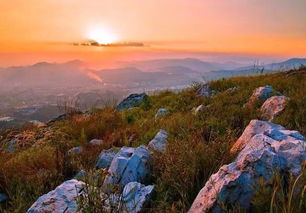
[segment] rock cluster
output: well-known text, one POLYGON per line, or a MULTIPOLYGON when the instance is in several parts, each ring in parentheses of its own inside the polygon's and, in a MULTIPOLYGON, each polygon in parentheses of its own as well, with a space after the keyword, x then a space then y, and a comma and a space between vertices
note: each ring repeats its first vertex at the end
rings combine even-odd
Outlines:
POLYGON ((117 107, 118 112, 119 111, 123 110, 127 110, 131 109, 136 106, 140 105, 141 103, 145 101, 146 98, 148 98, 147 94, 143 93, 139 94, 132 94, 130 95, 122 101, 121 101, 117 107))
POLYGON ((227 165, 222 166, 217 173, 213 174, 199 193, 192 205, 189 211, 190 213, 209 212, 221 212, 220 204, 228 205, 239 204, 247 209, 250 208, 250 200, 252 196, 259 179, 263 179, 268 182, 272 178, 276 171, 282 173, 289 173, 295 176, 301 172, 303 162, 306 160, 306 153, 305 149, 306 143, 305 139, 301 134, 296 131, 287 130, 282 126, 264 121, 252 120, 234 146, 236 150, 241 150, 235 161, 227 165))

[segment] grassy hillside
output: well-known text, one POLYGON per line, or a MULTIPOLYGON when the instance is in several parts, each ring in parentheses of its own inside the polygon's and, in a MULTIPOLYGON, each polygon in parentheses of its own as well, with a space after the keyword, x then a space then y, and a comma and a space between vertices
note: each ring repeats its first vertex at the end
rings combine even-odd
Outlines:
MULTIPOLYGON (((169 132, 168 146, 165 154, 154 154, 154 164, 152 181, 157 187, 150 206, 151 212, 186 212, 190 206, 197 194, 211 174, 217 171, 221 165, 231 162, 234 157, 229 151, 231 146, 241 134, 251 119, 260 119, 258 107, 262 103, 257 103, 257 107, 243 107, 255 88, 266 85, 270 85, 276 90, 290 98, 286 108, 274 122, 287 128, 297 130, 306 136, 306 76, 303 70, 289 73, 280 73, 250 77, 241 77, 219 80, 211 82, 211 88, 220 92, 211 97, 200 97, 196 94, 199 84, 195 84, 189 88, 177 93, 165 91, 150 96, 148 100, 139 107, 127 111, 117 112, 112 108, 108 108, 93 110, 90 116, 75 116, 70 120, 58 122, 47 128, 37 128, 29 127, 23 130, 25 137, 18 142, 19 150, 11 153, 1 151, 0 158, 0 192, 3 191, 9 195, 10 199, 7 205, 2 207, 4 212, 25 212, 34 201, 41 195, 49 191, 66 179, 72 178, 76 173, 82 169, 90 170, 94 168, 101 150, 112 147, 135 146, 148 143, 161 128, 169 132), (71 147, 82 145, 86 147, 84 152, 76 156, 70 156, 66 153, 71 147), (103 139, 105 144, 98 147, 87 147, 87 142, 93 138, 103 139), (170 113, 163 117, 155 119, 155 113, 160 108, 167 108, 170 113), (195 116, 191 110, 201 104, 207 107, 195 116), (234 87, 237 89, 227 90, 234 87)), ((19 132, 8 132, 3 135, 1 145, 5 145, 11 138, 19 132)), ((255 202, 260 207, 265 208, 265 202, 255 202)))

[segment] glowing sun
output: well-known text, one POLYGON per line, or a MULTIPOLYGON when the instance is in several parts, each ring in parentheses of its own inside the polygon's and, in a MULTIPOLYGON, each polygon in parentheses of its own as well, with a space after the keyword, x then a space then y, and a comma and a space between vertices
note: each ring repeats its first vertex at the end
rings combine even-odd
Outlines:
POLYGON ((100 44, 110 44, 118 41, 118 39, 117 35, 108 30, 104 28, 95 28, 97 29, 92 29, 88 31, 87 36, 88 38, 97 42, 100 44))

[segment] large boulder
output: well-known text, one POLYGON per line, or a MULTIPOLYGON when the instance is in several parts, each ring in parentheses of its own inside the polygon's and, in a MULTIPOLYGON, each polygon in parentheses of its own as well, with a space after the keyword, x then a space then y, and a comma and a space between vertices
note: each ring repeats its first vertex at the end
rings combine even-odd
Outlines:
POLYGON ((122 101, 121 101, 117 107, 118 112, 119 111, 124 110, 128 110, 133 108, 134 107, 139 105, 144 102, 146 98, 148 98, 147 94, 143 93, 139 94, 132 94, 130 95, 122 101))
POLYGON ((208 212, 221 212, 220 204, 227 205, 234 205, 238 204, 245 208, 250 210, 250 201, 254 191, 258 185, 258 180, 264 180, 267 184, 272 178, 276 171, 282 174, 291 174, 297 177, 301 172, 303 163, 306 159, 306 154, 305 150, 306 142, 304 137, 295 131, 286 130, 284 127, 264 121, 255 121, 250 122, 251 126, 246 128, 247 132, 243 133, 245 141, 241 147, 241 142, 237 141, 242 149, 235 161, 227 165, 222 166, 217 173, 213 174, 199 193, 192 205, 189 211, 191 213, 208 212), (253 130, 251 134, 249 130, 253 130), (259 127, 254 129, 254 126, 259 127))
POLYGON ((76 199, 77 197, 81 192, 83 188, 84 184, 83 182, 74 179, 66 181, 57 187, 52 191, 38 198, 38 200, 28 209, 27 213, 43 213, 47 212, 58 213, 73 213, 77 212, 77 204, 76 199))
POLYGON ((268 85, 265 86, 256 88, 253 92, 250 98, 249 99, 248 103, 249 105, 253 105, 256 101, 265 101, 273 95, 273 93, 276 93, 272 87, 268 85))
POLYGON ((105 191, 109 193, 111 190, 112 186, 117 185, 122 188, 128 183, 136 181, 137 182, 143 183, 147 177, 149 173, 149 163, 150 153, 146 146, 140 146, 136 148, 126 147, 122 147, 116 155, 112 161, 106 177, 104 181, 104 187, 105 191))
POLYGON ((149 200, 153 191, 154 187, 155 186, 151 185, 146 186, 138 182, 129 182, 124 188, 122 195, 122 204, 123 202, 122 212, 129 213, 138 213, 143 211, 144 206, 149 200))
POLYGON ((159 152, 165 152, 166 150, 166 143, 168 136, 167 132, 165 130, 161 129, 156 135, 149 143, 149 147, 150 147, 156 151, 159 152))
POLYGON ((116 149, 112 148, 106 150, 104 150, 100 153, 98 161, 96 165, 96 169, 108 169, 110 167, 111 163, 118 151, 116 149))
POLYGON ((261 110, 261 115, 263 119, 271 121, 285 109, 287 97, 283 96, 273 96, 271 97, 265 101, 261 107, 260 112, 261 110))

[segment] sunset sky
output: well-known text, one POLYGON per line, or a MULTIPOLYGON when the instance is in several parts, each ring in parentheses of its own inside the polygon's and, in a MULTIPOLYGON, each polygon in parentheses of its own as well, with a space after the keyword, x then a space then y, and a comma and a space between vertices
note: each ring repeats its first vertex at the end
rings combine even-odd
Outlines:
POLYGON ((93 63, 105 63, 109 60, 124 60, 137 59, 142 56, 155 56, 161 53, 173 54, 206 52, 273 55, 302 57, 306 57, 306 0, 300 0, 25 0, 0 0, 0 66, 7 66, 34 63, 42 60, 47 61, 64 61, 78 58, 93 63), (124 42, 143 42, 145 47, 95 47, 73 46, 72 42, 82 42, 92 38, 90 37, 99 37, 101 41, 124 42))

